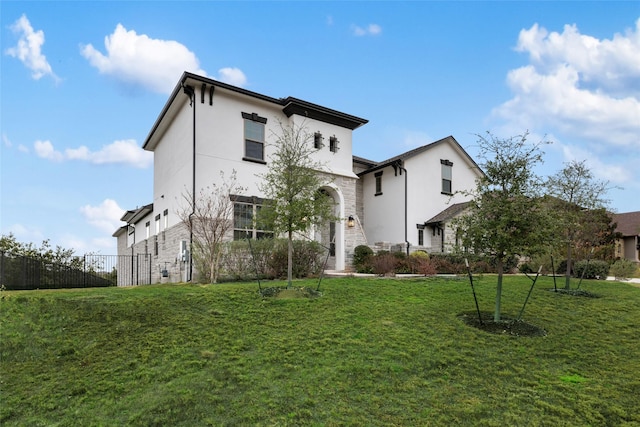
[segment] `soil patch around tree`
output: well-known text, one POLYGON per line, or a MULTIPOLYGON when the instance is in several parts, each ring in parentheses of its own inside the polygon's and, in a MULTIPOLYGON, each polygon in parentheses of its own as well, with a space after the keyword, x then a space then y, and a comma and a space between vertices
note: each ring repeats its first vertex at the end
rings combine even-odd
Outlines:
POLYGON ((516 319, 507 315, 501 315, 502 319, 498 322, 494 321, 492 312, 480 312, 480 320, 477 311, 465 312, 458 315, 458 318, 467 325, 489 333, 503 335, 530 337, 542 337, 548 335, 544 329, 521 320, 516 319))
POLYGON ((269 288, 264 288, 259 291, 263 298, 288 299, 311 299, 321 297, 322 293, 311 288, 305 287, 293 287, 289 288, 283 287, 267 287, 269 288))

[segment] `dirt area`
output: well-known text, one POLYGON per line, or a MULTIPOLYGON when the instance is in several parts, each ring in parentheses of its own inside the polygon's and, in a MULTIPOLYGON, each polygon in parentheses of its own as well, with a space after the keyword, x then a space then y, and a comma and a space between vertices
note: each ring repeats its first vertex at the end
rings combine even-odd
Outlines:
POLYGON ((502 315, 499 322, 494 321, 493 313, 489 312, 480 312, 480 319, 477 312, 466 312, 461 314, 457 317, 467 325, 489 333, 505 335, 529 337, 542 337, 547 335, 546 331, 539 327, 521 320, 518 320, 506 315, 502 315))

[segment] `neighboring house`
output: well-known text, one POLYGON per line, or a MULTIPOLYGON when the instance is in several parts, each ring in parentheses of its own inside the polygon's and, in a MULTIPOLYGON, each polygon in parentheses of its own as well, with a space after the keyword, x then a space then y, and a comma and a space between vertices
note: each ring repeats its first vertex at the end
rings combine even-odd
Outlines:
MULTIPOLYGON (((352 156, 352 132, 368 122, 364 119, 294 98, 274 98, 190 73, 185 72, 177 84, 143 144, 143 148, 154 153, 153 202, 126 212, 121 219, 127 224, 114 233, 118 243, 118 255, 143 255, 149 262, 150 282, 190 280, 189 233, 176 213, 185 205, 184 194, 195 194, 219 180, 221 172, 227 179, 235 171, 238 185, 246 189, 234 197, 234 229, 228 240, 259 236, 264 230, 246 229, 263 200, 259 187, 260 175, 267 172, 269 156, 276 150, 272 144, 279 133, 281 123, 285 126, 303 126, 314 135, 315 159, 328 167, 320 172, 331 175, 332 183, 322 189, 334 199, 338 220, 309 235, 332 249, 327 268, 338 270, 349 269, 355 246, 383 241, 404 246, 407 240, 412 247, 441 252, 445 247, 439 234, 450 217, 437 217, 440 213, 464 201, 455 191, 472 188, 482 172, 452 136, 380 163, 352 156), (408 235, 404 237, 405 224, 408 235)), ((131 279, 119 277, 119 285, 135 284, 131 279)))
POLYGON ((617 224, 616 231, 620 233, 622 237, 617 240, 615 246, 615 257, 624 258, 633 261, 637 263, 640 262, 640 211, 632 212, 617 214, 612 214, 612 221, 617 224))
POLYGON ((388 249, 405 251, 424 250, 431 252, 449 252, 455 243, 455 233, 447 224, 465 209, 464 203, 471 198, 458 193, 462 190, 472 190, 483 173, 475 162, 451 135, 438 141, 428 144, 382 162, 375 163, 359 158, 354 158, 354 169, 360 179, 358 183, 358 193, 362 198, 362 222, 369 243, 388 249))

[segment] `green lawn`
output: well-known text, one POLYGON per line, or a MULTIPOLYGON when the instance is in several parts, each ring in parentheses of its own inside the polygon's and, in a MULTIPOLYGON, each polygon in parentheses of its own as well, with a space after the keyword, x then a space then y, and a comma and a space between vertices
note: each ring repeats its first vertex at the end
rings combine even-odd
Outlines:
MULTIPOLYGON (((262 299, 255 284, 169 285, 81 290, 0 292, 0 425, 5 426, 109 426, 303 425, 352 426, 398 425, 419 426, 485 425, 490 426, 640 426, 640 288, 614 282, 584 281, 581 287, 602 297, 586 298, 552 293, 552 279, 544 277, 538 281, 523 319, 548 331, 544 338, 489 334, 464 324, 457 316, 476 311, 468 280, 327 278, 322 283, 323 296, 315 299, 262 299)), ((502 312, 516 317, 532 283, 526 277, 506 277, 502 312)), ((492 311, 496 277, 486 276, 475 282, 482 311, 492 311)), ((296 286, 316 286, 314 281, 296 282, 296 286)))

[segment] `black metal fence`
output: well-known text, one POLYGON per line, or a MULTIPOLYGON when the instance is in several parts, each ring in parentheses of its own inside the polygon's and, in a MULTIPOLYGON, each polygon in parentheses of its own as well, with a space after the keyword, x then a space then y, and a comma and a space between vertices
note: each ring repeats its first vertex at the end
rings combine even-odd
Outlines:
POLYGON ((7 290, 55 289, 60 288, 79 288, 121 286, 133 286, 151 283, 151 258, 150 254, 130 255, 87 255, 72 258, 64 263, 56 263, 34 258, 4 252, 0 252, 0 286, 7 290))

